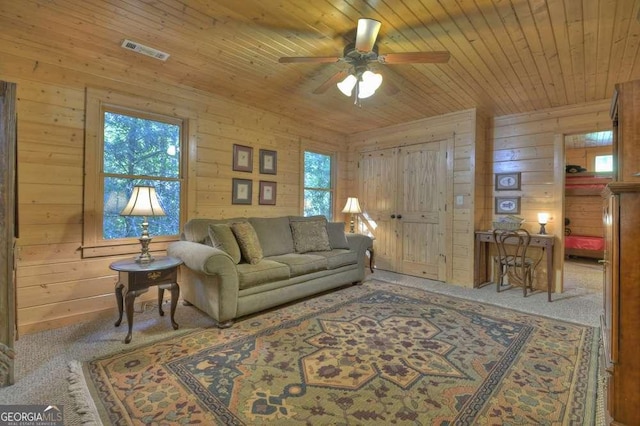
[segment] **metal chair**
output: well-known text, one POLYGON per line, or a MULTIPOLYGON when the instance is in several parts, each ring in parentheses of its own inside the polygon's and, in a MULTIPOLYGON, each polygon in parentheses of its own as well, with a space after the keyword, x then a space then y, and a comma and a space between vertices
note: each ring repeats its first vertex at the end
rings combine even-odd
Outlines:
POLYGON ((497 292, 500 292, 504 283, 504 278, 507 277, 510 285, 507 289, 514 285, 522 286, 524 298, 527 296, 527 288, 533 293, 533 273, 541 258, 536 261, 527 256, 527 251, 531 238, 529 232, 524 229, 512 230, 501 230, 497 229, 493 231, 494 240, 497 251, 497 255, 495 259, 497 278, 496 282, 497 288, 497 292))

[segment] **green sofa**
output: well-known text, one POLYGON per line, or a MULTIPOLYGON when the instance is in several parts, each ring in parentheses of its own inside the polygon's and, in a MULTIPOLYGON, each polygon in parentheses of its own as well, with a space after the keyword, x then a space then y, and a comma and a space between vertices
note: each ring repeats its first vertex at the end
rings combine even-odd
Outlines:
POLYGON ((181 240, 170 244, 167 250, 168 255, 179 258, 185 263, 181 268, 180 288, 183 299, 205 312, 217 321, 219 328, 230 327, 237 318, 345 285, 361 282, 365 276, 366 251, 372 248, 372 240, 368 236, 344 233, 344 223, 326 221, 324 216, 307 217, 287 216, 271 218, 236 218, 224 220, 202 219, 193 219, 186 223, 181 240))

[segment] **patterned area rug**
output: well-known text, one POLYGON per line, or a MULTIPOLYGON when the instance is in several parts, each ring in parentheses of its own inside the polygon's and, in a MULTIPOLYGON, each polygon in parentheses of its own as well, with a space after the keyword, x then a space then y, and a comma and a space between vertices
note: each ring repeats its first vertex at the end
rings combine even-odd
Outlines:
POLYGON ((161 424, 290 425, 405 424, 472 425, 483 424, 540 425, 591 424, 594 418, 598 334, 595 328, 513 311, 387 283, 371 281, 359 286, 347 288, 239 321, 233 328, 200 330, 82 364, 86 383, 100 420, 106 424, 161 424))

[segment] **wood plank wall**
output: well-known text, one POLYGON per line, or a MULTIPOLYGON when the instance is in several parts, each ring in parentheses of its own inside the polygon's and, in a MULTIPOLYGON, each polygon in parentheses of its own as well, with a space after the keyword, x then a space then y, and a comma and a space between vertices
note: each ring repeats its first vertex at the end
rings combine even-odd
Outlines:
MULTIPOLYGON (((301 213, 301 151, 306 148, 335 153, 337 160, 337 199, 345 198, 342 182, 347 172, 344 135, 227 100, 168 81, 130 73, 94 69, 78 63, 55 64, 55 55, 44 55, 38 61, 30 57, 37 54, 26 49, 24 58, 19 51, 4 44, 0 49, 0 80, 17 83, 19 182, 18 186, 20 235, 17 252, 18 331, 25 333, 72 324, 99 315, 106 310, 117 312, 113 290, 117 277, 107 266, 119 257, 81 259, 83 203, 85 88, 96 87, 148 99, 152 102, 168 102, 193 111, 197 117, 195 156, 195 180, 187 182, 196 199, 189 217, 275 216, 301 213), (231 204, 231 181, 233 177, 251 178, 254 182, 253 206, 235 206, 231 204), (254 147, 254 172, 250 174, 230 171, 233 143, 254 147), (259 174, 258 153, 260 147, 278 151, 278 172, 276 176, 259 174), (278 182, 276 206, 258 206, 258 188, 259 179, 278 182)), ((150 291, 139 300, 153 300, 156 292, 150 291)), ((336 204, 336 214, 343 207, 336 204)))
MULTIPOLYGON (((358 182, 357 161, 361 152, 415 144, 452 138, 454 142, 453 151, 453 159, 449 159, 447 169, 447 185, 452 187, 452 194, 447 206, 453 206, 452 220, 447 225, 445 246, 449 247, 447 266, 447 282, 465 286, 473 286, 473 246, 474 234, 476 193, 475 180, 478 173, 483 174, 476 167, 478 151, 476 147, 484 145, 484 123, 476 124, 476 110, 472 109, 435 117, 426 118, 401 125, 354 134, 349 137, 349 163, 348 186, 350 193, 357 194, 358 182), (453 203, 457 196, 462 196, 462 204, 453 203), (482 134, 478 141, 476 134, 479 130, 482 134)), ((478 200, 483 203, 484 199, 478 200)))
MULTIPOLYGON (((483 161, 483 121, 475 110, 467 110, 349 137, 224 99, 174 83, 158 74, 152 77, 123 72, 111 72, 69 60, 59 65, 54 55, 4 44, 1 48, 0 80, 18 83, 18 106, 19 208, 20 236, 17 255, 18 315, 19 331, 23 333, 75 323, 94 316, 105 310, 116 311, 112 291, 116 276, 107 266, 117 257, 82 259, 80 253, 82 243, 84 115, 85 87, 98 87, 147 98, 154 102, 170 102, 195 111, 198 117, 195 172, 196 202, 190 217, 271 216, 300 213, 301 176, 300 171, 301 151, 306 148, 334 152, 338 160, 335 218, 341 219, 342 202, 357 189, 357 156, 360 151, 427 141, 454 135, 453 196, 463 195, 463 205, 454 207, 451 243, 453 250, 449 282, 469 286, 473 281, 473 229, 489 225, 493 217, 493 190, 482 191, 492 185, 492 172, 523 169, 523 212, 529 226, 535 225, 535 213, 542 208, 549 211, 554 219, 548 230, 557 234, 556 224, 562 217, 562 183, 563 171, 562 134, 609 129, 608 102, 604 102, 495 118, 488 127, 487 158, 483 161), (232 176, 251 177, 256 182, 261 178, 257 170, 258 148, 276 149, 278 153, 278 205, 274 207, 257 206, 257 191, 252 206, 234 206, 230 204, 232 176), (232 143, 254 146, 254 171, 251 175, 230 171, 232 143), (485 175, 479 165, 484 162, 487 171, 485 175)), ((559 249, 556 256, 556 275, 561 265, 559 249)))
MULTIPOLYGON (((611 130, 612 126, 609 115, 610 101, 602 101, 538 111, 532 113, 495 117, 489 127, 489 142, 493 148, 487 159, 487 169, 495 173, 521 171, 522 175, 521 191, 500 191, 500 195, 505 194, 521 196, 521 216, 525 218, 525 227, 530 231, 538 233, 537 212, 546 212, 550 213, 550 221, 546 228, 548 233, 556 235, 554 255, 554 278, 557 290, 561 289, 562 282, 564 213, 563 208, 565 167, 564 138, 566 134, 611 130)), ((487 191, 486 212, 487 221, 483 227, 488 228, 495 217, 493 210, 495 190, 487 191)), ((546 276, 546 271, 541 263, 537 277, 537 285, 541 286, 546 276)))

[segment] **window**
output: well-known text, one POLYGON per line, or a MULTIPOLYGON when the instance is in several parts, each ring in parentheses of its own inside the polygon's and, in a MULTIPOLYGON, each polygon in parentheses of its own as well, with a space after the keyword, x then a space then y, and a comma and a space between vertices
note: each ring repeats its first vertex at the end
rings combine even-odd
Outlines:
POLYGON ((180 222, 180 184, 181 122, 176 120, 158 121, 127 113, 120 113, 114 108, 106 108, 103 114, 103 194, 104 198, 102 230, 102 238, 106 240, 139 236, 142 218, 133 216, 120 216, 120 212, 127 202, 134 185, 141 184, 154 186, 166 216, 149 217, 148 221, 154 236, 161 235, 178 235, 180 222))
POLYGON ((596 155, 595 158, 595 172, 613 172, 613 155, 596 155))
POLYGON ((333 165, 332 156, 315 152, 304 151, 304 205, 303 216, 324 215, 328 220, 332 220, 333 208, 333 193, 334 189, 333 176, 333 165))
POLYGON ((182 224, 187 215, 187 210, 194 207, 187 204, 187 192, 185 174, 189 169, 187 165, 188 140, 196 138, 187 132, 197 124, 193 113, 177 105, 90 88, 87 92, 85 139, 84 221, 82 257, 90 257, 136 253, 140 250, 139 239, 143 217, 120 216, 120 212, 126 204, 135 185, 154 185, 166 216, 148 217, 150 235, 153 239, 152 250, 163 250, 170 241, 178 239, 182 224))

